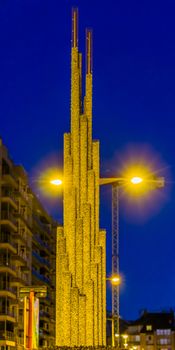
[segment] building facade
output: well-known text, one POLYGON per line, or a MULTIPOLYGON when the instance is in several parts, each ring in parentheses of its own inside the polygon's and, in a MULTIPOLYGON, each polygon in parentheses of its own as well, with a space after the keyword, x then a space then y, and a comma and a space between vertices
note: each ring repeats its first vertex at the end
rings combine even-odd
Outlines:
POLYGON ((48 290, 48 297, 40 301, 40 346, 46 346, 54 344, 55 327, 55 240, 56 224, 48 215, 39 202, 37 198, 32 192, 29 187, 26 173, 21 166, 16 166, 10 158, 6 148, 0 139, 0 350, 23 349, 24 339, 24 327, 23 302, 19 296, 20 287, 35 285, 46 285, 48 290))
POLYGON ((72 15, 72 40, 71 63, 71 132, 64 135, 64 228, 59 228, 57 236, 56 271, 56 345, 61 346, 97 346, 106 344, 106 259, 105 255, 106 249, 106 231, 99 229, 99 141, 92 139, 92 32, 87 29, 86 36, 86 63, 85 96, 82 100, 82 56, 78 49, 78 10, 74 9, 72 15))
POLYGON ((136 350, 175 350, 175 320, 173 311, 161 312, 149 312, 145 311, 140 318, 135 321, 131 322, 125 330, 125 335, 128 335, 124 339, 123 344, 127 343, 127 347, 136 350))

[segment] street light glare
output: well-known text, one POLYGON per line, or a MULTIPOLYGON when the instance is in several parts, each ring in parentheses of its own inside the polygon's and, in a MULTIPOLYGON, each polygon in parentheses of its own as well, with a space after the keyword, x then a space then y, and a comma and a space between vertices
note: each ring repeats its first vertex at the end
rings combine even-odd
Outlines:
POLYGON ((131 183, 135 185, 137 184, 141 184, 139 183, 143 182, 143 178, 139 177, 140 176, 136 176, 131 178, 131 183))
POLYGON ((111 279, 112 284, 117 285, 119 285, 121 283, 121 279, 120 276, 113 276, 111 279))
POLYGON ((128 335, 127 334, 123 334, 122 336, 124 340, 125 338, 125 341, 128 337, 128 335))
POLYGON ((59 179, 52 179, 54 180, 50 180, 50 184, 57 186, 61 185, 62 183, 63 182, 59 179))

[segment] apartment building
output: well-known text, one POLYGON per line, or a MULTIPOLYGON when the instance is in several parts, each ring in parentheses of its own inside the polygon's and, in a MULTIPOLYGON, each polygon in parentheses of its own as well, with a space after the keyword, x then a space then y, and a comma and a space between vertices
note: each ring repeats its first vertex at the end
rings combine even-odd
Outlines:
POLYGON ((53 220, 47 213, 29 187, 27 176, 23 168, 14 164, 10 158, 6 148, 0 139, 0 350, 23 349, 24 335, 23 300, 20 299, 19 293, 20 287, 28 285, 46 285, 48 293, 46 298, 40 300, 40 321, 39 338, 40 346, 46 347, 54 344, 55 334, 55 246, 56 224, 53 220))
POLYGON ((55 276, 56 250, 56 225, 51 219, 47 213, 43 209, 41 205, 38 200, 34 197, 32 215, 33 222, 32 231, 33 235, 32 236, 32 285, 46 285, 48 294, 46 298, 40 298, 40 346, 45 347, 50 346, 55 344, 55 276))
POLYGON ((144 311, 140 318, 135 321, 130 322, 130 323, 125 331, 127 347, 134 350, 175 350, 175 327, 174 311, 158 312, 150 312, 144 311))

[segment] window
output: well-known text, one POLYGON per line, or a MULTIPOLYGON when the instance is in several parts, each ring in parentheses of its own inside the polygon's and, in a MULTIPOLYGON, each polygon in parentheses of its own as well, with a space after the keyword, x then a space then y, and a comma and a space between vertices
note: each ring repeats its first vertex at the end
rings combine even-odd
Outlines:
POLYGON ((151 335, 147 335, 146 337, 146 341, 148 344, 152 344, 153 342, 153 337, 151 335))
POLYGON ((148 331, 152 331, 152 325, 146 325, 146 330, 148 331))
POLYGON ((140 342, 140 335, 136 335, 134 340, 136 341, 134 342, 140 342))
POLYGON ((160 338, 160 344, 163 345, 168 344, 168 340, 166 338, 162 338, 161 340, 160 338))
POLYGON ((171 329, 157 329, 156 333, 158 334, 156 335, 171 335, 171 329))

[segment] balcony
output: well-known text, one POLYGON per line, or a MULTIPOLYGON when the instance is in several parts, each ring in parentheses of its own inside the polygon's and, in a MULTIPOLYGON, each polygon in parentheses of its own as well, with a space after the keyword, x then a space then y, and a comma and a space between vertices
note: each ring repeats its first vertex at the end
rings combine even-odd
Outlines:
POLYGON ((22 242, 23 244, 27 245, 27 235, 25 231, 25 229, 19 229, 19 227, 17 231, 13 233, 13 240, 17 240, 18 242, 18 240, 22 242))
POLYGON ((40 256, 37 252, 33 251, 32 250, 32 255, 42 266, 45 265, 49 268, 50 268, 50 262, 46 259, 45 258, 40 256))
POLYGON ((30 194, 29 195, 28 190, 26 186, 22 187, 18 187, 16 190, 15 188, 15 195, 16 197, 20 197, 23 201, 24 204, 28 206, 26 207, 30 207, 32 206, 32 202, 30 194))
POLYGON ((10 287, 18 286, 16 287, 23 286, 24 286, 28 284, 28 276, 24 273, 21 271, 17 271, 16 274, 15 278, 14 276, 10 284, 12 286, 10 287))
POLYGON ((36 215, 33 215, 33 221, 38 225, 42 232, 43 231, 46 232, 50 237, 51 231, 50 224, 48 224, 41 222, 40 218, 36 215))
POLYGON ((22 337, 18 337, 17 340, 18 345, 20 345, 24 346, 24 338, 22 337))
POLYGON ((8 188, 2 188, 1 197, 1 202, 4 203, 9 203, 16 211, 18 207, 18 205, 13 192, 8 188))
POLYGON ((45 307, 45 305, 50 306, 51 304, 51 300, 50 296, 46 296, 45 298, 41 298, 40 301, 40 305, 44 305, 45 307))
POLYGON ((39 334, 40 338, 44 338, 48 339, 49 336, 50 338, 50 334, 49 330, 41 329, 40 327, 39 334))
POLYGON ((23 266, 27 266, 25 265, 29 266, 29 262, 27 257, 25 253, 23 252, 18 252, 14 255, 12 255, 11 259, 18 262, 18 265, 23 266))
POLYGON ((16 247, 12 240, 12 238, 10 234, 10 233, 5 232, 1 232, 0 235, 0 251, 1 249, 6 250, 6 249, 10 250, 12 253, 16 254, 16 247))
POLYGON ((23 213, 21 210, 20 212, 16 212, 15 214, 15 218, 20 219, 22 221, 23 225, 24 227, 24 225, 28 227, 29 230, 31 230, 32 225, 31 218, 23 213))
POLYGON ((36 241, 39 245, 40 246, 46 250, 49 251, 50 254, 50 248, 48 244, 42 240, 38 234, 34 234, 32 238, 32 239, 36 241))
POLYGON ((9 307, 0 307, 0 321, 6 321, 4 320, 10 321, 15 323, 16 321, 15 315, 14 312, 11 311, 9 307))
POLYGON ((18 183, 16 178, 13 174, 9 173, 10 174, 2 174, 2 185, 10 185, 15 188, 19 187, 18 186, 18 183))
POLYGON ((24 313, 23 315, 19 315, 18 318, 18 328, 20 324, 21 325, 23 326, 24 324, 24 313))
POLYGON ((3 330, 0 330, 0 340, 6 340, 15 341, 15 339, 14 332, 7 331, 3 330))
POLYGON ((50 314, 48 312, 41 310, 40 311, 39 316, 40 314, 40 319, 41 321, 50 322, 50 314))
POLYGON ((8 284, 2 283, 0 285, 0 298, 3 298, 7 296, 8 297, 15 300, 16 298, 16 293, 15 289, 10 287, 11 286, 7 286, 7 285, 8 284))
POLYGON ((12 276, 16 276, 16 271, 15 266, 11 263, 12 262, 8 260, 8 258, 1 255, 0 258, 0 276, 2 272, 3 273, 5 273, 6 272, 12 275, 12 276))
POLYGON ((33 275, 38 279, 43 282, 49 285, 50 285, 50 279, 46 277, 45 276, 40 274, 39 272, 32 268, 32 275, 33 275))
POLYGON ((7 210, 2 210, 1 214, 0 225, 4 225, 9 227, 13 229, 15 232, 17 229, 17 223, 13 215, 7 210))

